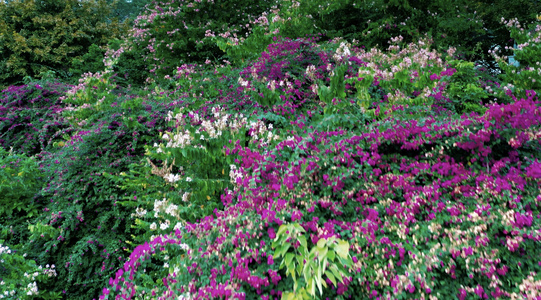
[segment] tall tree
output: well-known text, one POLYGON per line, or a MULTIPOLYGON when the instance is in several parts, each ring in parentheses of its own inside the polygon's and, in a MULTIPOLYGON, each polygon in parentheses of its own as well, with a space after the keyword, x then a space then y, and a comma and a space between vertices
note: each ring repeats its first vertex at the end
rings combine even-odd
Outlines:
POLYGON ((69 77, 68 71, 74 59, 78 58, 87 53, 91 45, 95 44, 99 46, 106 45, 109 40, 116 37, 127 31, 128 27, 111 16, 111 6, 104 0, 91 0, 87 1, 71 0, 13 0, 5 3, 0 3, 0 85, 8 85, 19 81, 26 76, 38 77, 40 73, 48 71, 55 71, 57 75, 65 78, 69 77))

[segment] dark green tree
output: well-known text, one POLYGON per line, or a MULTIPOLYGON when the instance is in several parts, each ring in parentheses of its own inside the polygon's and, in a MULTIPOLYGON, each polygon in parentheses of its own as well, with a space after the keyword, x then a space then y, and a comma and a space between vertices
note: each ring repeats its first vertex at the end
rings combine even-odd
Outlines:
POLYGON ((24 76, 39 77, 40 72, 55 71, 57 76, 68 79, 70 75, 69 70, 72 65, 73 61, 80 58, 89 51, 91 45, 95 44, 99 46, 106 45, 110 39, 121 36, 127 29, 127 24, 121 23, 115 18, 111 16, 111 6, 104 0, 79 1, 75 0, 15 0, 7 2, 0 2, 0 87, 19 82, 24 76))

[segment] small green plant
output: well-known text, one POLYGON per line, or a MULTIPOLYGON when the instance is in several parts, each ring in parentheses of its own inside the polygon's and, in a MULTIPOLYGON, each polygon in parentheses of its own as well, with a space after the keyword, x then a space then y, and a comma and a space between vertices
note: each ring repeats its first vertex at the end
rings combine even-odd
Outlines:
POLYGON ((346 96, 345 87, 345 81, 344 79, 345 73, 348 67, 347 65, 341 65, 334 69, 334 73, 331 78, 331 82, 329 87, 322 84, 319 85, 318 94, 320 100, 326 104, 324 111, 324 115, 328 115, 343 110, 347 104, 345 100, 346 96))
POLYGON ((347 270, 353 263, 349 253, 349 242, 333 237, 321 238, 314 247, 308 248, 307 238, 302 234, 306 231, 297 223, 293 224, 285 224, 280 226, 272 245, 274 249, 274 259, 283 258, 279 269, 286 267, 286 276, 291 276, 294 282, 293 292, 283 292, 282 299, 292 300, 295 299, 313 299, 316 295, 316 287, 321 295, 323 293, 323 287, 327 288, 328 286, 324 279, 325 276, 337 287, 337 282, 344 283, 344 279, 350 275, 347 270), (299 285, 301 275, 304 280, 303 285, 299 285))

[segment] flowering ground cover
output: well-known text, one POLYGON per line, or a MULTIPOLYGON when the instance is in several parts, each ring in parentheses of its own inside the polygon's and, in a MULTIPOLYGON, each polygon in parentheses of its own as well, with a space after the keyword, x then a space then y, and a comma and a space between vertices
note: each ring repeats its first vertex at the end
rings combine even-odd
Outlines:
POLYGON ((338 38, 322 43, 318 36, 294 39, 275 37, 258 57, 241 65, 181 64, 174 72, 159 79, 165 83, 139 90, 120 87, 113 71, 120 58, 109 52, 104 73, 85 74, 77 86, 66 86, 46 81, 11 87, 0 94, 1 114, 0 192, 11 198, 2 201, 0 298, 31 299, 341 299, 357 298, 390 299, 541 299, 541 103, 538 98, 540 26, 522 32, 511 22, 507 23, 523 41, 516 51, 526 66, 512 67, 500 61, 507 74, 495 79, 469 62, 456 59, 453 48, 437 52, 429 38, 405 45, 400 37, 393 38, 388 49, 367 49, 338 38), (9 203, 27 203, 26 208, 9 203), (12 181, 22 188, 13 190, 12 181))

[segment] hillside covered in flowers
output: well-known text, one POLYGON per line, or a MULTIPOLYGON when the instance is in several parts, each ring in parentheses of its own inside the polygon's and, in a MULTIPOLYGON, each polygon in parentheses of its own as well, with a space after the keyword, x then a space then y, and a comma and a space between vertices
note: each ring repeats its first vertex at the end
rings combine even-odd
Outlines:
MULTIPOLYGON (((435 11, 419 12, 410 1, 376 1, 371 6, 361 1, 284 1, 199 1, 150 1, 122 36, 76 59, 74 65, 100 67, 70 81, 51 71, 8 85, 0 94, 0 299, 490 299, 541 299, 541 103, 538 98, 540 88, 541 26, 538 20, 500 19, 516 47, 496 47, 483 54, 459 40, 449 27, 438 27, 429 32, 412 32, 412 27, 435 26, 435 11), (350 27, 355 18, 345 13, 347 9, 395 15, 395 19, 378 19, 362 28, 350 27), (336 29, 323 30, 325 17, 336 29), (509 53, 519 63, 509 64, 509 53)), ((492 26, 483 11, 464 6, 459 12, 469 18, 458 26, 492 26)), ((435 2, 442 20, 455 18, 455 11, 435 2)))

